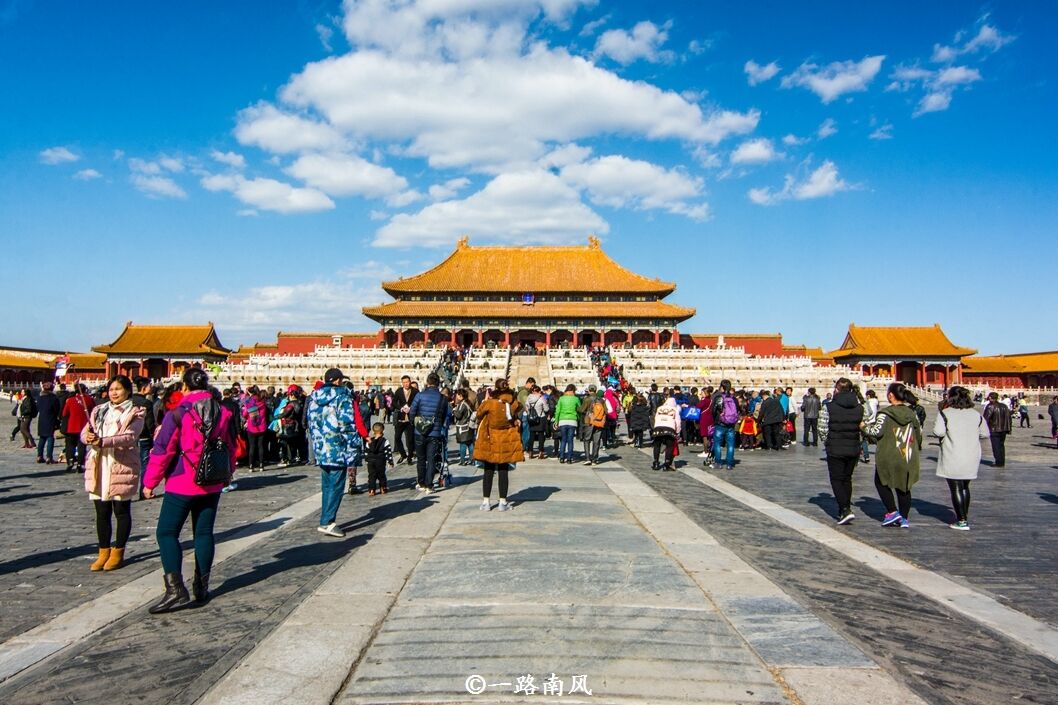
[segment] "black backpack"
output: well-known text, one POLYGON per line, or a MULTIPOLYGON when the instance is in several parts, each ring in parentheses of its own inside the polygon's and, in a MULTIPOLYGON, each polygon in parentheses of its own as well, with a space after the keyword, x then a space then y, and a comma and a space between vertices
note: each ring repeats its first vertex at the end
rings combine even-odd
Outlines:
POLYGON ((195 472, 195 483, 200 486, 230 483, 232 476, 229 445, 220 435, 218 424, 220 416, 220 405, 211 399, 206 402, 188 406, 187 410, 196 428, 203 436, 203 450, 195 472), (208 416, 208 421, 204 420, 208 416))

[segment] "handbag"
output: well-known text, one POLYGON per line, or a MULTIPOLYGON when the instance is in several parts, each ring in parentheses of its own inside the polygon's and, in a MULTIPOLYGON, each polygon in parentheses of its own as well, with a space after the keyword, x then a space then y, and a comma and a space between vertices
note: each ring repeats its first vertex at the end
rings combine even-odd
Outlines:
MULTIPOLYGON (((197 429, 203 436, 204 441, 202 452, 195 473, 195 483, 200 486, 204 486, 230 483, 232 475, 229 446, 219 435, 219 430, 212 427, 212 422, 208 427, 192 406, 188 411, 197 429)), ((217 413, 213 418, 220 418, 217 413)), ((211 402, 211 406, 215 406, 215 402, 211 402)))
POLYGON ((439 401, 433 417, 429 418, 417 415, 414 420, 414 428, 415 432, 424 437, 428 435, 433 430, 434 426, 439 420, 440 412, 446 402, 442 397, 439 401))

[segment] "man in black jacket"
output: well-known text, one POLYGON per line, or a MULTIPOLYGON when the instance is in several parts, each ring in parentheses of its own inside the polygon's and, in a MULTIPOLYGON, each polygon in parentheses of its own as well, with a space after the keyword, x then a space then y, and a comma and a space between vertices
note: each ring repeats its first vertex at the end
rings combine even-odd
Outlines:
POLYGON ((814 387, 808 389, 807 393, 803 398, 800 408, 804 421, 803 441, 803 445, 808 446, 814 446, 818 445, 818 421, 821 409, 821 402, 814 387), (809 440, 810 433, 812 438, 811 444, 809 440))
POLYGON ((412 402, 418 394, 417 390, 412 387, 409 375, 404 375, 401 379, 401 387, 397 389, 393 396, 392 410, 395 414, 394 423, 395 448, 399 455, 397 463, 405 462, 410 465, 415 463, 414 450, 414 433, 412 423, 408 414, 412 402))
POLYGON ((777 397, 766 391, 762 393, 763 399, 760 408, 760 421, 763 433, 763 449, 782 450, 782 445, 780 435, 780 431, 785 418, 781 403, 777 397))
POLYGON ((997 392, 991 392, 988 397, 989 401, 983 412, 983 416, 989 428, 994 462, 993 466, 997 468, 1005 468, 1005 439, 1012 429, 1012 414, 1006 404, 1000 402, 997 392))
POLYGON ((1052 402, 1048 407, 1048 412, 1051 422, 1051 434, 1052 438, 1058 438, 1058 396, 1054 396, 1052 402))
POLYGON ((852 477, 861 453, 861 441, 860 424, 864 417, 864 408, 852 390, 852 382, 845 377, 836 381, 834 399, 822 410, 819 434, 824 442, 831 485, 837 505, 837 523, 843 525, 852 521, 855 517, 851 510, 852 477))
POLYGON ((140 485, 139 494, 140 499, 143 500, 142 487, 142 481, 149 459, 150 452, 153 445, 154 434, 156 426, 156 419, 153 412, 154 402, 149 397, 151 390, 151 383, 148 377, 137 376, 132 379, 137 392, 131 396, 133 407, 140 407, 144 409, 144 422, 142 431, 138 439, 138 447, 141 463, 141 472, 139 478, 140 485))

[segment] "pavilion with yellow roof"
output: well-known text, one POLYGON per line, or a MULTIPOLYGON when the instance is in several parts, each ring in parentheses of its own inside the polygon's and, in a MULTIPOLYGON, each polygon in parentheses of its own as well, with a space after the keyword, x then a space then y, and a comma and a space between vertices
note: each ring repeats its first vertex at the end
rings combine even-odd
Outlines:
POLYGON ((382 325, 381 340, 393 348, 425 344, 469 346, 479 345, 551 347, 613 344, 643 347, 665 347, 679 342, 678 324, 694 316, 695 310, 662 301, 677 288, 674 284, 642 276, 617 264, 602 249, 598 239, 592 236, 587 246, 471 246, 466 237, 460 239, 455 250, 437 266, 417 275, 383 283, 383 289, 394 298, 393 302, 363 309, 364 315, 382 325))
POLYGON ((864 375, 892 376, 898 381, 919 386, 933 385, 948 386, 962 381, 962 358, 975 354, 976 350, 955 345, 937 324, 927 327, 864 327, 851 323, 842 346, 826 355, 836 363, 862 369, 864 375))
POLYGON ((93 347, 94 352, 106 354, 106 367, 108 376, 123 374, 129 376, 140 375, 156 379, 167 377, 191 366, 224 362, 231 351, 222 345, 212 322, 202 325, 138 325, 129 321, 121 333, 112 343, 93 347))

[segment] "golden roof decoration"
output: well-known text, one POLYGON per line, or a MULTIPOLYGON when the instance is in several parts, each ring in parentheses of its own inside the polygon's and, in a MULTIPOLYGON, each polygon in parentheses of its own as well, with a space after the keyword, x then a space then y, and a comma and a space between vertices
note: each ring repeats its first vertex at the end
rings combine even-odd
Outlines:
POLYGON ((154 355, 158 354, 200 356, 204 355, 227 356, 231 351, 223 346, 220 342, 212 322, 205 325, 146 325, 134 324, 129 320, 122 332, 111 344, 92 347, 94 351, 111 355, 154 355))
POLYGON ((876 357, 955 357, 959 358, 975 354, 977 350, 954 345, 938 325, 923 327, 862 327, 852 323, 849 327, 845 340, 840 348, 826 354, 834 359, 876 357))
POLYGON ((586 246, 471 246, 466 236, 461 237, 452 253, 436 266, 417 275, 382 283, 383 290, 395 297, 411 294, 434 292, 583 293, 613 292, 647 294, 663 297, 673 292, 677 285, 637 274, 619 265, 603 251, 599 239, 592 234, 586 246))
POLYGON ((962 361, 967 372, 982 374, 986 373, 1018 375, 1025 374, 1051 373, 1058 372, 1058 351, 1026 353, 992 356, 968 357, 962 361))

